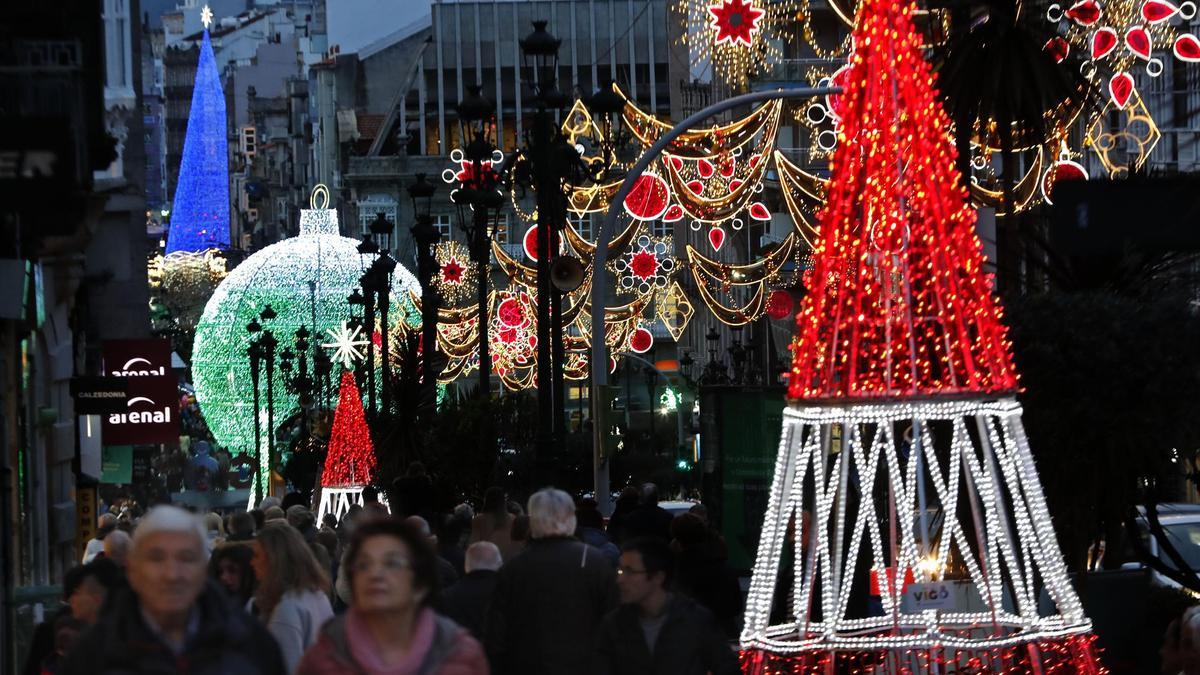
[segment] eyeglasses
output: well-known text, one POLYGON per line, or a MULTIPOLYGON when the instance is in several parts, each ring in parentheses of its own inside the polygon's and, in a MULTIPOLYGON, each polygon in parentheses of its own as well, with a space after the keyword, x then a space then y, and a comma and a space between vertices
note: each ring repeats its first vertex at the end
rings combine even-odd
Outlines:
POLYGON ((628 567, 621 566, 617 568, 617 572, 618 576, 622 576, 636 574, 647 574, 649 571, 644 569, 640 570, 628 567))
MULTIPOLYGON (((397 555, 384 558, 377 563, 387 572, 397 572, 406 569, 411 569, 412 565, 410 560, 402 556, 397 555)), ((356 574, 369 572, 376 566, 376 561, 371 559, 362 559, 355 562, 352 568, 356 574)))

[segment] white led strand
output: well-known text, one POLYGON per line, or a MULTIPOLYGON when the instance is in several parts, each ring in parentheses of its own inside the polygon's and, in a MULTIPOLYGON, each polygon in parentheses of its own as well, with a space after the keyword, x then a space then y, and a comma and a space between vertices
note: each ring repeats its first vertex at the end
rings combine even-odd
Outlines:
MULTIPOLYGON (((924 650, 948 663, 966 657, 952 650, 993 650, 1086 634, 1091 629, 1068 582, 1048 518, 1034 516, 1044 512, 1044 502, 1020 423, 1020 407, 1011 399, 806 406, 785 411, 784 428, 748 601, 742 645, 782 655, 831 651, 924 650), (984 606, 983 610, 899 613, 906 572, 918 571, 922 580, 938 577, 922 567, 913 525, 921 507, 917 487, 922 463, 927 463, 936 501, 945 516, 928 554, 941 570, 957 550, 984 606), (854 577, 876 570, 884 614, 860 619, 845 619, 854 577), (885 553, 879 506, 873 499, 880 461, 886 462, 885 472, 898 517, 895 558, 885 553), (1061 610, 1055 616, 1038 617, 1032 588, 1039 574, 1061 610), (895 424, 915 419, 921 422, 907 460, 901 460, 895 440, 895 424), (795 546, 795 583, 789 589, 776 589, 775 581, 784 546, 795 546), (787 593, 793 601, 788 623, 769 625, 775 592, 787 593), (962 486, 971 508, 976 541, 969 540, 957 515, 962 486), (948 432, 951 447, 944 471, 936 453, 936 438, 948 432), (849 508, 849 474, 856 471, 862 498, 856 508, 849 508), (842 427, 842 451, 831 456, 830 438, 834 424, 842 427), (870 543, 870 567, 862 568, 864 536, 870 543), (974 418, 979 432, 977 443, 966 428, 966 418, 974 418), (786 541, 788 521, 796 521, 796 540, 786 541), (931 420, 949 420, 949 429, 932 430, 931 420), (813 505, 806 533, 803 516, 805 502, 813 505), (814 602, 821 602, 821 621, 813 621, 814 602), (1015 612, 1005 608, 1006 591, 1012 595, 1015 612), (811 597, 819 578, 820 598, 811 597)), ((1030 647, 1031 658, 1040 661, 1038 649, 1030 647)), ((926 668, 914 658, 907 666, 926 668)))

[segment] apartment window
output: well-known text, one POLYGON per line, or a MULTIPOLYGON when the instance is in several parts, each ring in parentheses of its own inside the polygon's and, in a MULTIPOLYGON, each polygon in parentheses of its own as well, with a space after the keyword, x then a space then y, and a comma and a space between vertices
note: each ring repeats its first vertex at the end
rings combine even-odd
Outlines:
POLYGON ((105 25, 106 65, 106 85, 117 90, 131 87, 131 71, 128 26, 129 28, 129 12, 126 0, 105 0, 103 17, 105 25))
POLYGON ((493 234, 493 241, 500 244, 504 244, 509 243, 509 217, 507 213, 499 213, 493 218, 492 225, 490 230, 493 234))
POLYGON ((659 237, 671 236, 674 232, 674 224, 665 222, 661 220, 656 220, 652 222, 651 232, 652 236, 659 237))
POLYGON ((452 216, 445 214, 433 215, 433 225, 441 235, 443 240, 451 239, 453 235, 452 230, 452 216))
POLYGON ((371 233, 371 226, 380 212, 395 227, 397 216, 397 201, 389 195, 383 194, 371 194, 357 203, 360 234, 366 235, 371 233))
POLYGON ((573 228, 584 238, 590 240, 594 238, 593 214, 588 213, 581 216, 572 222, 573 228))

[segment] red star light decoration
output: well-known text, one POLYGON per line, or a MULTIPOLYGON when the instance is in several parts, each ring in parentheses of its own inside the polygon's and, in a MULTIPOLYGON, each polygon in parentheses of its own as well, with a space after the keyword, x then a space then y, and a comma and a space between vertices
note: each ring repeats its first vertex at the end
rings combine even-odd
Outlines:
POLYGON ((434 279, 436 290, 447 303, 455 306, 472 294, 477 288, 476 284, 478 276, 471 261, 469 252, 465 246, 456 240, 448 240, 437 243, 434 250, 435 259, 439 267, 434 279))
POLYGON ((737 43, 748 47, 752 45, 754 36, 759 30, 759 22, 766 13, 764 9, 755 6, 746 0, 724 0, 708 7, 710 29, 716 32, 715 44, 737 43))

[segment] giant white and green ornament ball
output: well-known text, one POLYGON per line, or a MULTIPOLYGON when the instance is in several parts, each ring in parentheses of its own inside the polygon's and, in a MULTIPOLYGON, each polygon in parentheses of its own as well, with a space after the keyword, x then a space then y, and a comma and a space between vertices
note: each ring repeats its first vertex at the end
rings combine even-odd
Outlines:
MULTIPOLYGON (((243 261, 221 282, 206 305, 195 333, 192 370, 197 401, 216 442, 233 453, 254 451, 255 420, 253 410, 253 387, 247 350, 251 336, 245 327, 269 304, 278 316, 262 327, 271 329, 279 343, 278 350, 292 346, 295 331, 306 325, 317 344, 334 342, 333 336, 351 316, 347 299, 358 286, 366 263, 358 251, 359 241, 339 235, 337 211, 328 207, 327 191, 319 185, 313 196, 313 208, 302 210, 299 235, 266 247, 243 261)), ((390 329, 402 322, 418 327, 421 319, 410 298, 419 292, 418 280, 403 265, 397 265, 392 277, 390 329)), ((298 410, 298 396, 288 391, 277 363, 272 391, 276 424, 298 410)), ((266 371, 261 372, 259 421, 262 440, 262 461, 266 459, 267 418, 266 371)))

